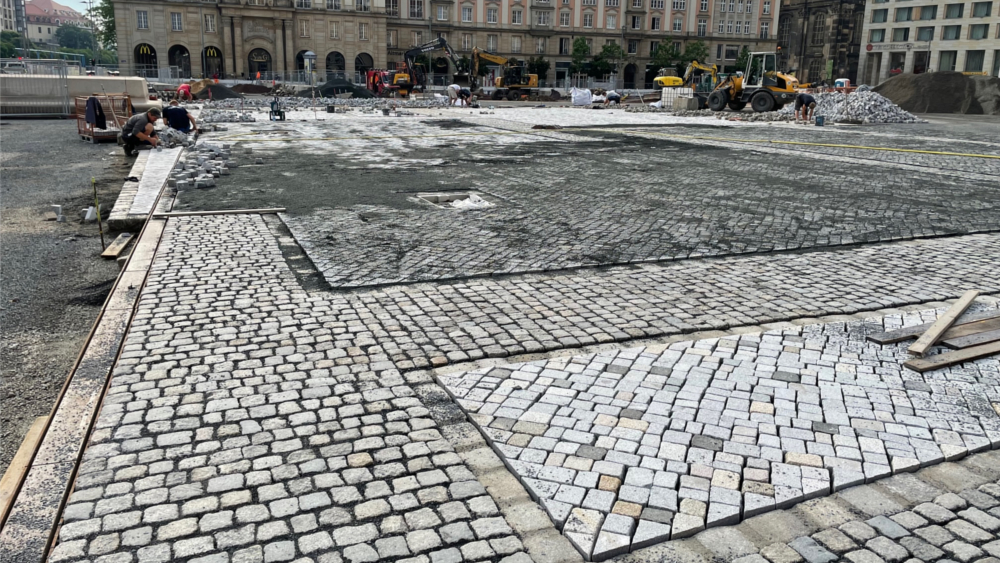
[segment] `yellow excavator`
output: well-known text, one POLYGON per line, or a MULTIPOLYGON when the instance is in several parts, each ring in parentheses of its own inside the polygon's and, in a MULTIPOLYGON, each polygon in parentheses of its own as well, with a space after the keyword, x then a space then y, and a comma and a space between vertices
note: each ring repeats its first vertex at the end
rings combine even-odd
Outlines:
POLYGON ((527 65, 523 61, 513 65, 509 64, 509 59, 499 55, 477 48, 472 50, 470 80, 477 80, 480 61, 483 60, 494 63, 500 66, 502 70, 502 75, 495 78, 494 84, 496 88, 491 95, 492 100, 499 100, 505 98, 512 101, 518 99, 523 95, 537 93, 538 83, 538 74, 528 74, 527 65))
POLYGON ((681 87, 685 81, 682 78, 678 77, 673 69, 661 68, 653 82, 655 88, 664 88, 681 87))
POLYGON ((795 76, 777 71, 777 54, 773 52, 750 53, 745 73, 731 75, 715 87, 708 98, 708 108, 714 111, 723 111, 727 106, 734 111, 741 111, 749 102, 754 112, 765 112, 777 110, 786 104, 794 101, 799 85, 795 76))

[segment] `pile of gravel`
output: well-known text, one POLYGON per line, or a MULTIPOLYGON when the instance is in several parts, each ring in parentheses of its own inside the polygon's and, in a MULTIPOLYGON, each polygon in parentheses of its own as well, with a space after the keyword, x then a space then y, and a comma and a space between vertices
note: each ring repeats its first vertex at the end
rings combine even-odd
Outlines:
MULTIPOLYGON (((851 94, 846 94, 839 92, 829 92, 812 94, 817 103, 815 115, 825 117, 827 121, 834 123, 838 122, 877 123, 881 124, 896 123, 920 123, 925 122, 904 110, 885 97, 873 91, 857 91, 851 94)), ((794 115, 794 104, 788 104, 776 113, 790 116, 794 115)))
POLYGON ((168 178, 168 184, 180 191, 192 188, 207 188, 214 187, 216 178, 230 173, 230 168, 235 168, 237 165, 235 161, 230 161, 231 155, 231 147, 227 144, 220 146, 205 143, 201 143, 189 148, 189 152, 185 152, 184 157, 176 163, 168 178))
POLYGON ((198 119, 200 123, 208 124, 215 123, 229 123, 254 122, 255 119, 252 113, 248 111, 208 109, 203 109, 198 119))

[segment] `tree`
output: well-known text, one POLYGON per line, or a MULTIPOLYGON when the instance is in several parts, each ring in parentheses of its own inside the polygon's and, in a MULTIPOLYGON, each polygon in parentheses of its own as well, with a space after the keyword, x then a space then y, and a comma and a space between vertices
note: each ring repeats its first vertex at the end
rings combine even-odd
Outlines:
POLYGON ((751 55, 749 50, 747 46, 743 46, 743 47, 738 56, 735 66, 737 71, 745 71, 749 60, 751 55))
POLYGON ((540 81, 546 79, 550 66, 550 62, 540 56, 537 57, 529 58, 527 62, 528 74, 537 74, 540 81))
POLYGON ((681 62, 685 65, 693 61, 705 62, 709 57, 709 49, 707 45, 704 41, 699 40, 688 44, 685 48, 683 55, 681 57, 681 62))
POLYGON ((585 38, 581 37, 577 37, 573 42, 572 47, 570 73, 572 75, 584 73, 588 65, 587 58, 591 55, 589 46, 585 38))
POLYGON ((14 44, 7 41, 0 41, 0 57, 5 58, 12 58, 16 57, 16 48, 14 44))
POLYGON ((55 35, 56 39, 61 47, 72 49, 93 49, 95 46, 95 37, 90 31, 74 24, 65 24, 58 27, 55 35))
POLYGON ((97 37, 104 49, 115 50, 117 45, 117 37, 116 32, 114 6, 111 0, 100 0, 96 7, 91 15, 92 19, 97 23, 97 37))
POLYGON ((651 61, 652 66, 657 69, 673 66, 681 57, 680 51, 674 47, 669 37, 666 40, 660 43, 651 61))
POLYGON ((619 72, 626 59, 626 54, 620 45, 614 42, 604 44, 600 53, 595 56, 591 64, 590 76, 601 77, 619 72))

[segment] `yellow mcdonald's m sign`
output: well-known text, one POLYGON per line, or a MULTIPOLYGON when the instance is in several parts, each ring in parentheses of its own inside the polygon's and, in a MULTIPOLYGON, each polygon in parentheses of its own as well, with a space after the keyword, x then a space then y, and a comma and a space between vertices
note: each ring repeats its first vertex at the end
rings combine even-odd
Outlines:
POLYGON ((207 47, 206 50, 206 56, 211 57, 217 57, 220 55, 219 54, 218 50, 214 47, 207 47))
POLYGON ((139 48, 139 54, 152 54, 151 48, 150 46, 146 44, 142 44, 139 48))

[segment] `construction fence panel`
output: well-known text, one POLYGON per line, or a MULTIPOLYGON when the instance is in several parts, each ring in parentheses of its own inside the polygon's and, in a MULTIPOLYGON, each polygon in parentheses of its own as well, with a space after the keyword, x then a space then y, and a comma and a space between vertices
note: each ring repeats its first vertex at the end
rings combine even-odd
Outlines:
POLYGON ((30 74, 22 74, 0 75, 0 114, 4 117, 64 117, 70 115, 71 111, 67 65, 50 65, 46 68, 35 67, 30 74))

